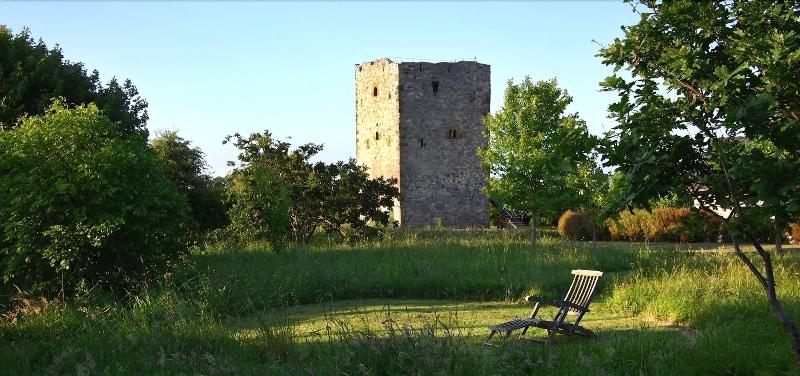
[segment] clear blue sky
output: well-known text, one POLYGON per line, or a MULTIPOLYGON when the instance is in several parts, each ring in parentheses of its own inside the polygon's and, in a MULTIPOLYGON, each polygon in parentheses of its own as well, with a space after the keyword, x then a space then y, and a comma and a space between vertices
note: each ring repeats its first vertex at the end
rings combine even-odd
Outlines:
POLYGON ((492 111, 499 110, 506 81, 529 75, 538 80, 556 77, 575 99, 570 111, 579 113, 597 135, 614 124, 605 115, 613 94, 598 92, 598 84, 610 71, 594 56, 599 48, 592 40, 605 44, 621 35, 620 26, 634 23, 637 18, 628 5, 616 0, 591 2, 515 2, 501 3, 465 2, 414 3, 320 2, 279 3, 265 2, 225 3, 221 2, 177 3, 66 2, 0 3, 0 22, 16 32, 27 25, 35 38, 41 38, 50 46, 59 43, 67 59, 83 62, 88 69, 98 69, 104 82, 113 76, 131 79, 149 102, 149 130, 174 130, 203 149, 214 175, 227 173, 226 161, 236 159, 234 147, 220 144, 224 136, 238 131, 243 134, 268 129, 280 138, 290 137, 293 143, 317 142, 326 145, 320 159, 330 161, 354 157, 354 67, 356 63, 386 57, 401 60, 447 61, 473 59, 492 65, 492 111))

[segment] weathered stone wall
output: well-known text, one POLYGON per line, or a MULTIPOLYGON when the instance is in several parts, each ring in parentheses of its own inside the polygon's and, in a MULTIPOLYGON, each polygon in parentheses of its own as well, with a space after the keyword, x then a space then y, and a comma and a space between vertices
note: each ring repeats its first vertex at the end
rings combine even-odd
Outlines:
MULTIPOLYGON (((358 64, 355 69, 356 93, 356 158, 359 163, 367 167, 371 177, 388 177, 400 178, 400 129, 399 125, 400 117, 398 92, 399 74, 398 65, 386 59, 358 64)), ((400 219, 399 202, 395 203, 394 219, 400 219)))
POLYGON ((481 167, 476 150, 484 145, 482 117, 490 111, 490 66, 475 62, 459 62, 455 63, 400 63, 400 160, 402 220, 405 226, 421 226, 433 223, 439 217, 444 225, 450 227, 487 226, 488 221, 488 201, 485 191, 486 176, 481 167))
POLYGON ((356 157, 360 164, 369 167, 370 175, 399 178, 400 198, 394 209, 394 218, 406 226, 422 226, 434 223, 438 217, 446 227, 486 226, 488 221, 488 201, 484 190, 486 178, 475 150, 484 145, 482 116, 489 112, 490 96, 490 66, 474 62, 442 63, 394 63, 386 59, 356 65, 356 157))

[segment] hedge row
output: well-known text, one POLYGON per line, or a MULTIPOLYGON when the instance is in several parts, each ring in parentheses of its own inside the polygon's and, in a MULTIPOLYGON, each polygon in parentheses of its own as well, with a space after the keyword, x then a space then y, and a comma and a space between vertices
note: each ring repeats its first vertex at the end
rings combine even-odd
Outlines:
MULTIPOLYGON (((722 234, 727 242, 722 221, 712 215, 687 208, 657 208, 651 211, 640 209, 620 212, 616 218, 606 220, 595 228, 597 240, 636 241, 681 242, 717 242, 722 234)), ((561 236, 574 240, 590 240, 592 236, 592 219, 585 214, 568 210, 559 218, 557 230, 561 236)), ((769 242, 774 241, 775 233, 774 225, 770 219, 754 226, 755 235, 760 241, 769 242)), ((796 243, 800 242, 800 223, 790 225, 789 232, 792 242, 796 243)))
POLYGON ((633 211, 624 211, 619 214, 618 218, 606 220, 605 224, 611 240, 648 241, 681 242, 716 242, 723 230, 722 221, 706 213, 694 211, 688 208, 658 208, 651 211, 637 209, 633 211))
MULTIPOLYGON (((596 235, 599 240, 684 242, 716 242, 722 231, 722 221, 707 214, 694 211, 688 208, 659 208, 652 211, 639 209, 621 212, 616 219, 608 219, 603 223, 595 228, 596 235)), ((558 224, 558 231, 561 236, 574 240, 586 240, 591 239, 592 231, 592 221, 586 214, 567 210, 560 218, 558 224)))

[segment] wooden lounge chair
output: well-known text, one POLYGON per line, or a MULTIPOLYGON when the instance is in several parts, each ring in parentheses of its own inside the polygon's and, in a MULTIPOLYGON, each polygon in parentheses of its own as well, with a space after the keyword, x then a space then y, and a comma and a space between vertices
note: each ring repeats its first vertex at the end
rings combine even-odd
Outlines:
POLYGON ((483 344, 491 345, 489 341, 496 333, 504 333, 506 338, 510 336, 511 332, 517 329, 523 329, 519 338, 523 338, 530 327, 535 327, 547 330, 548 336, 546 343, 547 347, 551 346, 554 335, 558 333, 569 335, 575 334, 591 338, 597 337, 592 331, 579 325, 585 313, 589 312, 588 306, 595 290, 598 281, 603 273, 599 271, 583 270, 573 270, 574 279, 566 295, 563 300, 547 301, 530 296, 526 297, 527 302, 536 303, 529 318, 519 318, 496 325, 488 326, 491 332, 483 344), (549 321, 538 319, 536 317, 541 307, 546 305, 559 308, 553 319, 549 321), (567 321, 567 316, 576 316, 572 322, 567 321))

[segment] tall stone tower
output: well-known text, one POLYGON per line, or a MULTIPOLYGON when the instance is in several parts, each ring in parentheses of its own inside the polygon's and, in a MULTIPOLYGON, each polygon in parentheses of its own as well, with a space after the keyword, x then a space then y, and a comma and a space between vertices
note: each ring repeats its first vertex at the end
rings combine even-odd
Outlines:
POLYGON ((368 167, 371 177, 393 177, 399 180, 400 197, 393 209, 394 219, 406 226, 416 227, 432 224, 439 218, 443 225, 450 227, 486 226, 488 222, 488 200, 485 192, 486 174, 482 169, 476 150, 484 145, 482 117, 490 111, 490 66, 476 62, 436 63, 407 62, 395 63, 387 58, 359 64, 355 67, 356 95, 356 157, 359 163, 368 167))

